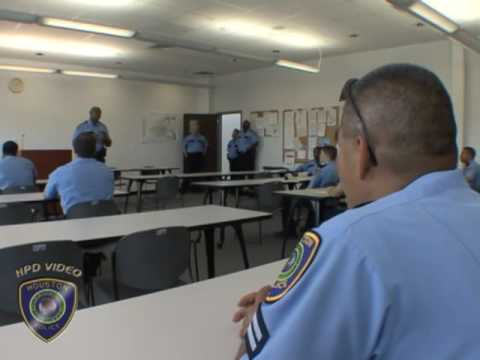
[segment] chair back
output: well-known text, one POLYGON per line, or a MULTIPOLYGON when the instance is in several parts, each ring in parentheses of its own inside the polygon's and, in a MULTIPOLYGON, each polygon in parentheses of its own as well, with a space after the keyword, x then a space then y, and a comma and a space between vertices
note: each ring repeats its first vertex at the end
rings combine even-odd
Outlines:
POLYGON ((32 208, 26 204, 20 203, 13 203, 9 204, 0 204, 0 225, 12 225, 30 223, 34 221, 34 212, 32 208))
POLYGON ((19 186, 11 187, 7 188, 2 191, 2 194, 15 194, 30 193, 37 192, 38 190, 36 186, 34 185, 30 186, 19 186))
POLYGON ((176 177, 166 177, 158 180, 156 184, 156 197, 157 201, 170 201, 176 199, 179 192, 180 184, 180 180, 176 177))
POLYGON ((97 217, 118 215, 122 213, 121 212, 113 200, 104 200, 100 201, 96 201, 78 204, 71 207, 66 215, 66 219, 77 219, 97 217))
POLYGON ((257 190, 257 198, 258 210, 268 212, 273 212, 277 210, 282 208, 282 202, 283 200, 281 196, 274 193, 277 191, 285 190, 283 184, 278 182, 270 182, 265 184, 258 187, 257 190))
MULTIPOLYGON (((167 228, 137 233, 127 236, 119 241, 116 248, 114 256, 114 281, 119 290, 123 285, 138 290, 155 291, 167 289, 173 287, 177 283, 180 276, 188 269, 190 258, 190 239, 188 229, 181 227, 167 228)), ((120 299, 122 294, 117 294, 120 299)))
POLYGON ((78 299, 79 309, 87 306, 84 281, 84 276, 83 253, 81 248, 75 243, 71 241, 53 241, 55 242, 37 243, 18 246, 2 249, 0 251, 0 274, 2 274, 0 284, 0 325, 4 325, 22 320, 19 310, 18 293, 18 289, 20 285, 28 281, 44 278, 50 278, 67 281, 76 284, 78 291, 78 299), (55 264, 53 267, 46 267, 51 264, 55 264))

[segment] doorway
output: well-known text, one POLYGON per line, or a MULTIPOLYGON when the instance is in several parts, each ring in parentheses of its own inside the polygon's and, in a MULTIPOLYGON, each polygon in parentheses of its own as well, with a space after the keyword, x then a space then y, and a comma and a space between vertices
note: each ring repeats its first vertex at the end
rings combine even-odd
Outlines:
POLYGON ((219 152, 221 168, 221 172, 230 172, 230 165, 227 157, 228 151, 228 144, 231 139, 232 135, 234 129, 241 129, 242 116, 242 112, 230 112, 219 114, 221 134, 220 133, 221 145, 221 149, 219 152))
MULTIPOLYGON (((184 114, 184 136, 188 136, 190 121, 195 120, 198 122, 200 129, 200 133, 207 138, 208 144, 208 148, 205 161, 205 169, 201 172, 215 172, 219 171, 218 156, 218 150, 219 118, 218 114, 184 114)), ((184 170, 185 168, 185 157, 184 159, 184 170)))

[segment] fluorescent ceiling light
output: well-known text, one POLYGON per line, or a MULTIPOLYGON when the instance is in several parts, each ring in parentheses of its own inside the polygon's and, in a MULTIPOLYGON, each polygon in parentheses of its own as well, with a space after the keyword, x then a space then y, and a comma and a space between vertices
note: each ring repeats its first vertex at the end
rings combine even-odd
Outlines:
POLYGON ((278 60, 276 63, 277 66, 279 66, 297 70, 314 73, 317 73, 321 72, 319 68, 300 63, 290 61, 286 60, 278 60))
POLYGON ((29 36, 2 34, 0 37, 0 48, 14 49, 17 50, 33 52, 41 52, 49 54, 61 54, 80 57, 107 58, 119 56, 122 53, 118 49, 93 43, 81 41, 64 41, 46 37, 36 36, 29 36))
POLYGON ((61 73, 65 75, 74 76, 91 77, 104 78, 111 79, 115 79, 119 77, 120 76, 116 74, 96 73, 90 72, 74 71, 62 70, 61 73))
POLYGON ((136 32, 131 30, 124 29, 106 26, 88 23, 67 20, 47 17, 40 18, 40 24, 47 26, 80 31, 114 36, 127 38, 131 38, 135 36, 136 32))
POLYGON ((49 73, 51 74, 57 72, 57 70, 53 69, 42 68, 30 67, 19 66, 5 65, 0 65, 0 70, 9 71, 19 71, 26 72, 45 73, 49 73))
POLYGON ((453 20, 461 23, 474 21, 480 19, 480 0, 423 0, 423 2, 432 8, 448 17, 453 20))
POLYGON ((217 25, 220 30, 238 36, 261 39, 271 41, 288 46, 300 48, 315 48, 323 44, 318 38, 302 33, 294 32, 287 30, 277 30, 264 26, 248 22, 237 20, 232 20, 220 23, 217 25))
POLYGON ((132 5, 137 1, 135 0, 68 0, 69 2, 76 3, 83 5, 101 7, 123 7, 127 6, 132 5))
MULTIPOLYGON (((411 11, 426 21, 434 25, 444 31, 450 34, 454 33, 459 30, 459 26, 451 20, 434 9, 425 4, 421 2, 416 2, 409 7, 410 12, 411 11)), ((449 0, 447 1, 453 1, 449 0)))

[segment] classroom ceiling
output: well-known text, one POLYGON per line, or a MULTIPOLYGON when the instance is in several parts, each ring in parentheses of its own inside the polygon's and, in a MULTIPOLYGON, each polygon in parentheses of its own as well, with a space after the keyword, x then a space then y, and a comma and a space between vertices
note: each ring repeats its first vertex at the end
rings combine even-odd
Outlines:
MULTIPOLYGON (((138 32, 137 39, 126 39, 44 27, 37 25, 0 21, 0 57, 64 64, 68 67, 82 66, 109 69, 118 73, 125 71, 161 76, 195 79, 202 75, 193 75, 199 72, 209 72, 220 75, 243 71, 268 66, 277 58, 300 61, 316 58, 320 51, 325 56, 386 48, 441 39, 444 35, 426 26, 418 27, 416 20, 395 10, 383 0, 126 0, 0 0, 0 10, 9 10, 41 16, 57 17, 130 29, 138 32)), ((469 30, 480 33, 480 21, 465 23, 469 30)))

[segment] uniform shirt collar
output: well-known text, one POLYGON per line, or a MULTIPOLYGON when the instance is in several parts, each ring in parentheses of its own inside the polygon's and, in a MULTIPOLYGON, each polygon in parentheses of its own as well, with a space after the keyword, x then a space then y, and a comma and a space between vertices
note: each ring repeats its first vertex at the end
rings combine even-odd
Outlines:
POLYGON ((394 193, 388 195, 373 202, 369 205, 364 206, 363 209, 366 209, 374 205, 377 209, 384 208, 397 204, 413 201, 421 198, 439 194, 450 190, 459 189, 467 189, 468 187, 461 171, 456 169, 456 170, 433 172, 421 176, 413 181, 403 189, 394 193))

